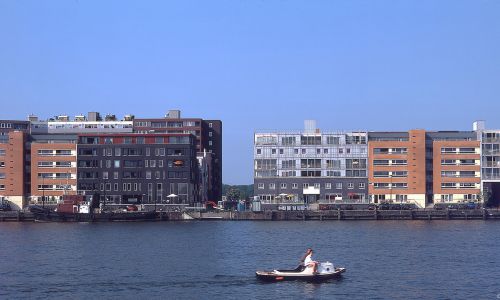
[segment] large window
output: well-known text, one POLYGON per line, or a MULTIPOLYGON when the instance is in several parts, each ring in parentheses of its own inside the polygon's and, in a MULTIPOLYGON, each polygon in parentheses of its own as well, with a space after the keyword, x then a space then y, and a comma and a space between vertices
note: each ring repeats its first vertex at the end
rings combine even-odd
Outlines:
POLYGON ((328 136, 326 137, 327 141, 327 144, 332 145, 339 145, 340 143, 340 137, 328 136))
POLYGON ((282 168, 285 169, 292 169, 296 168, 296 161, 294 160, 286 160, 282 161, 282 168))
POLYGON ((301 145, 321 145, 321 136, 301 136, 301 145))
POLYGON ((476 151, 476 149, 471 147, 466 147, 468 148, 459 148, 459 153, 462 154, 474 154, 476 151))
POLYGON ((341 160, 326 160, 327 168, 330 169, 340 169, 341 167, 341 160))
POLYGON ((366 159, 346 159, 346 168, 349 169, 365 169, 366 167, 366 159))
POLYGON ((296 138, 294 137, 282 137, 282 145, 295 145, 296 143, 296 138))
POLYGON ((385 166, 389 165, 389 160, 374 160, 373 162, 373 166, 374 165, 378 166, 377 165, 385 166))
POLYGON ((312 168, 321 168, 321 159, 301 159, 301 168, 307 168, 305 169, 312 168))
POLYGON ((277 160, 275 159, 256 159, 255 162, 255 170, 273 170, 277 168, 277 160))

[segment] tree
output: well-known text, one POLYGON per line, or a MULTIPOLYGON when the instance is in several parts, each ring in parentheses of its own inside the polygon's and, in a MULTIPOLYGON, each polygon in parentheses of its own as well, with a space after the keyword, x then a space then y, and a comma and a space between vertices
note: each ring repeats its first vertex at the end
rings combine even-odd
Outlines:
POLYGON ((226 194, 227 199, 231 201, 235 201, 240 200, 241 196, 240 190, 230 187, 232 188, 229 188, 226 194))

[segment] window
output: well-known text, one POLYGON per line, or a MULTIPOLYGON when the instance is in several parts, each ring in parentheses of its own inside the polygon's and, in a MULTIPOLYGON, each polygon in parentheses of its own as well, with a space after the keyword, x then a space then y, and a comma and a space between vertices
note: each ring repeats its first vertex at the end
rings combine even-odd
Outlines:
POLYGON ((332 187, 331 183, 325 183, 325 189, 331 189, 332 187))
POLYGON ((321 136, 301 136, 301 145, 321 145, 321 136))
POLYGON ((294 149, 294 154, 297 154, 295 155, 299 154, 299 149, 294 149))
POLYGON ((326 172, 328 177, 339 177, 341 176, 341 172, 339 171, 328 171, 326 172))
POLYGON ((258 148, 257 151, 256 149, 257 155, 261 155, 262 153, 262 149, 258 148))
POLYGON ((155 178, 157 179, 161 179, 160 171, 155 171, 155 178))
POLYGON ((119 179, 119 174, 118 176, 119 173, 118 172, 114 172, 113 174, 113 178, 115 179, 119 179))
POLYGON ((319 149, 316 149, 316 152, 318 155, 321 154, 321 149, 317 148, 319 149))
POLYGON ((258 189, 264 189, 264 183, 258 183, 258 189))
POLYGON ((212 137, 213 136, 213 132, 210 131, 209 133, 209 137, 212 137))
POLYGON ((392 173, 392 177, 407 177, 408 172, 406 171, 393 171, 392 173))
POLYGON ((161 156, 165 156, 165 148, 160 148, 159 151, 159 155, 161 156))
POLYGON ((146 179, 151 179, 151 176, 152 172, 150 171, 146 171, 146 179))
POLYGON ((392 160, 392 165, 407 165, 407 160, 392 160))
POLYGON ((341 165, 341 160, 326 160, 328 170, 329 169, 340 169, 341 165))
POLYGON ((279 154, 283 155, 284 153, 284 149, 279 149, 279 154))
POLYGON ((114 191, 118 191, 118 183, 114 183, 114 191))
POLYGON ((456 148, 454 148, 442 147, 441 149, 441 153, 456 153, 456 148))
POLYGON ((209 146, 213 146, 213 144, 212 140, 209 140, 208 144, 209 146))
POLYGON ((342 189, 342 183, 341 182, 337 182, 336 184, 335 182, 335 188, 338 189, 342 189))
POLYGON ((315 183, 314 186, 314 188, 319 189, 320 187, 320 183, 315 183))
POLYGON ((306 154, 306 149, 301 149, 301 153, 304 154, 306 154))
POLYGON ((457 161, 448 159, 446 160, 441 160, 441 165, 454 165, 457 163, 455 162, 457 161))
POLYGON ((158 163, 158 167, 161 167, 159 168, 163 167, 163 160, 159 160, 158 163))
POLYGON ((155 137, 155 144, 163 144, 164 142, 164 138, 162 137, 155 137))
POLYGON ((114 160, 114 168, 119 168, 120 166, 120 160, 114 160))
POLYGON ((296 144, 296 140, 295 137, 282 137, 282 145, 294 145, 296 144))
POLYGON ((307 183, 303 183, 303 189, 307 189, 309 186, 309 184, 307 183))
POLYGON ((339 148, 338 151, 339 154, 343 154, 344 150, 343 152, 343 148, 339 148))
POLYGON ((298 184, 296 183, 292 183, 292 189, 298 189, 298 184))
POLYGON ((145 160, 145 167, 148 167, 149 165, 149 160, 145 160))
POLYGON ((456 188, 456 184, 454 183, 441 183, 441 188, 444 189, 452 189, 456 188))
POLYGON ((270 183, 269 185, 269 189, 273 189, 274 191, 275 187, 275 183, 270 183))
POLYGON ((348 188, 349 189, 353 189, 354 188, 354 184, 352 183, 348 183, 347 189, 348 188))
POLYGON ((323 152, 324 154, 328 154, 328 149, 325 148, 323 152))
POLYGON ((462 154, 474 154, 475 152, 475 148, 459 148, 459 153, 462 154))
POLYGON ((276 154, 276 149, 272 149, 271 152, 273 155, 276 154))
POLYGON ((294 160, 283 160, 282 163, 282 168, 285 169, 294 169, 296 166, 296 161, 294 160))
POLYGON ((457 177, 456 172, 454 171, 441 171, 441 177, 457 177))
POLYGON ((4 161, 0 161, 0 168, 6 167, 5 166, 5 162, 4 161))
POLYGON ((475 160, 471 159, 461 159, 463 160, 459 160, 459 164, 462 165, 476 165, 476 164, 475 160))
POLYGON ((359 189, 365 189, 365 183, 359 183, 359 187, 358 185, 359 189))
POLYGON ((145 149, 147 150, 144 152, 146 152, 146 156, 150 156, 151 149, 149 147, 145 149))
POLYGON ((397 189, 406 189, 407 187, 407 183, 392 183, 392 188, 397 189))
POLYGON ((156 168, 156 160, 150 160, 150 165, 149 163, 150 167, 154 168, 155 166, 156 168))
POLYGON ((5 156, 6 154, 6 150, 4 149, 0 149, 0 156, 5 156))
POLYGON ((145 144, 145 138, 143 137, 137 137, 136 139, 136 143, 139 144, 145 144))
POLYGON ((460 183, 459 185, 461 189, 472 189, 476 188, 475 183, 460 183))
POLYGON ((106 171, 107 172, 103 172, 103 179, 108 179, 108 172, 106 171))
POLYGON ((459 176, 460 177, 476 177, 475 171, 460 171, 459 176))
POLYGON ((386 166, 389 165, 389 160, 373 160, 373 165, 382 165, 386 166))
POLYGON ((373 184, 375 189, 388 189, 390 187, 389 184, 390 183, 375 183, 373 184))
POLYGON ((448 201, 452 201, 453 199, 453 194, 443 194, 445 195, 441 195, 441 201, 443 202, 448 201))
POLYGON ((0 179, 5 179, 6 177, 5 173, 0 173, 0 179))
POLYGON ((386 171, 374 171, 373 174, 374 177, 379 178, 383 178, 388 177, 390 176, 390 172, 386 171))
POLYGON ((327 144, 333 145, 337 145, 340 144, 340 137, 327 136, 327 144))
POLYGON ((286 189, 287 188, 287 184, 285 183, 281 183, 280 186, 281 189, 286 189))

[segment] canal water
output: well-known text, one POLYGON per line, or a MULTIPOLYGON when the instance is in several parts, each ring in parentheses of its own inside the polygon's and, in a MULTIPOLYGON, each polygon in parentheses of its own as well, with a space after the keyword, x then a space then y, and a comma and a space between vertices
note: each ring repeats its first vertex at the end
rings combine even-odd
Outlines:
POLYGON ((352 299, 500 299, 500 222, 490 221, 340 221, 259 222, 195 221, 190 222, 134 223, 104 223, 100 224, 78 223, 0 223, 0 299, 22 298, 109 299, 352 299), (320 284, 297 282, 261 283, 255 279, 254 270, 294 267, 307 247, 315 249, 314 260, 328 260, 348 269, 341 279, 320 284))

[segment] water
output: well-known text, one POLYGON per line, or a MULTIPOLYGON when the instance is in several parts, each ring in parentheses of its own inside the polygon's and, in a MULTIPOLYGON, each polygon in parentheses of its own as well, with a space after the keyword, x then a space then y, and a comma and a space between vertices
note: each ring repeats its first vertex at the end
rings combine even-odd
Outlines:
POLYGON ((399 221, 313 222, 232 222, 217 221, 213 222, 111 223, 94 224, 80 223, 0 223, 0 299, 16 298, 127 299, 221 299, 368 299, 437 299, 500 299, 500 286, 497 282, 500 277, 500 222, 488 221, 399 221), (307 247, 315 248, 315 260, 329 260, 348 269, 342 279, 320 284, 300 282, 261 283, 254 278, 254 270, 294 267, 307 247))

